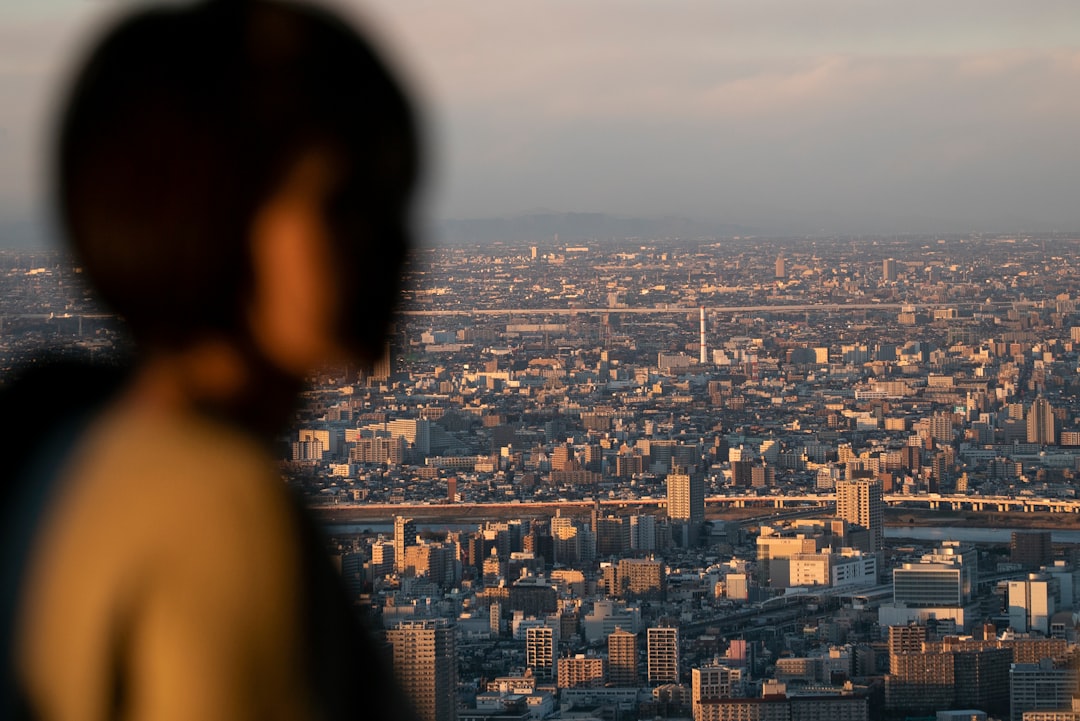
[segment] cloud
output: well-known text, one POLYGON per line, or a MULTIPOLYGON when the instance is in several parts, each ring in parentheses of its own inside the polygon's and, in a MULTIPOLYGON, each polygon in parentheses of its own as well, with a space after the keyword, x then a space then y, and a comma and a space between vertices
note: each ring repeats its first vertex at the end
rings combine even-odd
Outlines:
MULTIPOLYGON (((1034 5, 1007 0, 973 0, 867 3, 861 0, 668 0, 517 0, 510 2, 419 0, 337 0, 336 4, 374 29, 411 82, 429 117, 433 145, 435 210, 444 216, 493 215, 539 206, 563 210, 715 216, 734 222, 776 216, 957 217, 968 223, 1019 213, 1080 226, 1073 190, 1080 184, 1080 152, 1072 125, 1080 113, 1080 5, 1073 0, 1047 0, 1034 5)), ((0 169, 0 201, 40 194, 35 174, 51 99, 71 53, 115 4, 53 0, 42 11, 0 16, 0 122, 6 167, 0 169)))

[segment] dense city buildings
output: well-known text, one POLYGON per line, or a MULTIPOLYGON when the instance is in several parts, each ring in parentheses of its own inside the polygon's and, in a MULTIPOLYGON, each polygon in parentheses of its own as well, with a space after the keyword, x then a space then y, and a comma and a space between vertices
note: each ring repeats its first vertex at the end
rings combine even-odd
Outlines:
MULTIPOLYGON (((903 238, 543 240, 423 249, 410 260, 405 306, 378 369, 328 368, 312 381, 293 428, 279 440, 283 476, 323 523, 352 600, 387 635, 397 672, 416 680, 418 705, 432 699, 434 718, 487 719, 631 718, 892 719, 963 711, 967 718, 1072 718, 1080 574, 1077 570, 1080 442, 1080 242, 1061 235, 903 238)), ((105 355, 124 345, 123 334, 78 288, 78 274, 50 257, 6 257, 2 361, 8 368, 47 339, 67 338, 71 351, 105 355)))

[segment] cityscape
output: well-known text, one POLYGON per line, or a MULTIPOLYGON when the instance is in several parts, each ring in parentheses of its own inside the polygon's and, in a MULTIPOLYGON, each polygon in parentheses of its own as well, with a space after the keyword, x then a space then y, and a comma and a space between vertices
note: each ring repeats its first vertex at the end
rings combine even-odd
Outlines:
MULTIPOLYGON (((312 380, 289 432, 277 441, 283 481, 300 494, 326 533, 326 546, 355 605, 382 633, 388 660, 423 721, 516 721, 552 719, 839 720, 927 718, 1080 721, 1080 497, 1080 237, 1056 233, 820 237, 559 237, 452 243, 415 250, 407 265, 402 303, 383 359, 371 368, 327 368, 312 380)), ((122 323, 98 306, 69 262, 56 252, 0 252, 0 364, 7 373, 47 348, 108 360, 128 347, 122 323)))

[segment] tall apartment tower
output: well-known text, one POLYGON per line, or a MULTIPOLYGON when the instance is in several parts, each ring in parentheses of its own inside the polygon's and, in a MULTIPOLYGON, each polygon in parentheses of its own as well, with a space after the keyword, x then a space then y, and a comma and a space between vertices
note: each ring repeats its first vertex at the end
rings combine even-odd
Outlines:
POLYGON ((691 690, 692 712, 694 721, 703 721, 702 702, 724 698, 731 698, 741 695, 742 677, 742 669, 729 667, 714 661, 713 663, 691 670, 691 690))
POLYGON ((633 687, 638 686, 637 636, 616 626, 615 630, 607 638, 608 664, 607 681, 611 686, 620 687, 633 687))
POLYGON ((647 629, 647 680, 650 685, 655 685, 671 683, 675 684, 679 683, 679 640, 678 627, 657 627, 647 629))
POLYGON ((882 276, 884 281, 889 282, 896 281, 898 276, 898 262, 892 258, 883 260, 882 276))
POLYGON ((1032 404, 1028 411, 1026 420, 1027 426, 1027 442, 1043 445, 1055 445, 1057 441, 1054 412, 1053 408, 1047 400, 1040 395, 1032 404))
POLYGON ((909 624, 905 626, 889 626, 888 631, 888 645, 890 660, 889 667, 892 674, 899 674, 900 662, 899 656, 921 654, 923 650, 923 643, 927 641, 928 636, 926 625, 909 624))
POLYGON ((381 578, 392 573, 395 569, 394 552, 394 544, 387 541, 380 540, 375 542, 371 545, 371 560, 373 568, 373 575, 377 578, 381 578))
POLYGON ((881 482, 875 479, 836 480, 836 516, 849 523, 861 526, 869 531, 870 539, 870 548, 865 550, 876 552, 882 548, 884 533, 884 501, 881 482))
POLYGON ((558 637, 554 629, 548 626, 539 626, 526 629, 526 665, 532 669, 534 677, 540 681, 550 682, 556 678, 557 649, 558 637))
POLYGON ((669 519, 674 523, 682 525, 685 529, 683 546, 695 541, 705 519, 704 480, 703 476, 691 473, 685 468, 676 466, 667 477, 667 510, 669 519))
POLYGON ((414 519, 396 516, 394 520, 394 557, 395 571, 402 572, 406 564, 406 548, 417 545, 417 533, 414 519))
POLYGON ((457 659, 453 628, 444 618, 400 622, 385 632, 387 640, 393 647, 393 667, 395 676, 404 694, 412 701, 418 721, 457 721, 457 659))
POLYGON ((785 260, 784 256, 780 253, 775 262, 775 269, 774 275, 775 279, 784 279, 787 277, 785 260))
POLYGON ((1021 564, 1025 569, 1034 570, 1053 563, 1053 556, 1052 535, 1050 531, 1037 531, 1015 531, 1011 532, 1010 549, 1010 561, 1021 564))

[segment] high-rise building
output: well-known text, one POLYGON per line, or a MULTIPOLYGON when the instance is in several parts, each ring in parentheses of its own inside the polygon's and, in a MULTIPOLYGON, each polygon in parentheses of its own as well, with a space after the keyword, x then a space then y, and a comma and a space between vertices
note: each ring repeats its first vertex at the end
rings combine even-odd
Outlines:
POLYGON ((457 500, 457 476, 452 476, 447 479, 447 503, 455 503, 457 500))
POLYGON ((663 599, 665 587, 664 565, 660 561, 648 559, 629 559, 625 558, 604 567, 602 577, 607 593, 613 597, 663 599))
POLYGON ((1043 445, 1055 445, 1057 441, 1054 410, 1050 403, 1040 395, 1032 404, 1027 413, 1027 442, 1043 445))
POLYGON ((630 529, 630 524, 627 518, 616 516, 597 517, 594 529, 596 535, 597 551, 597 557, 604 558, 614 556, 621 556, 631 548, 630 529))
POLYGON ((393 647, 393 667, 395 676, 403 692, 413 703, 418 721, 457 721, 457 660, 454 628, 443 618, 400 622, 386 631, 386 639, 393 647))
POLYGON ((898 262, 892 258, 884 259, 882 272, 883 280, 887 282, 892 282, 897 280, 898 274, 898 262))
POLYGON ((1023 633, 1037 631, 1044 636, 1050 636, 1050 620, 1056 609, 1054 589, 1056 585, 1048 574, 1039 574, 1033 573, 1023 580, 1008 581, 1007 601, 1010 627, 1015 631, 1023 633))
POLYGON ((912 607, 960 607, 970 603, 975 592, 978 575, 977 566, 977 553, 973 547, 947 541, 933 553, 923 555, 919 563, 904 563, 893 569, 894 601, 912 607))
POLYGON ((452 545, 439 542, 433 542, 407 546, 404 562, 400 568, 401 573, 411 576, 424 576, 433 583, 442 587, 449 587, 456 579, 456 556, 452 545))
POLYGON ((559 659, 557 679, 557 687, 562 688, 594 688, 602 686, 604 679, 602 658, 583 654, 576 655, 559 659))
POLYGON ((885 705, 890 711, 911 714, 928 715, 940 710, 953 708, 970 709, 975 708, 987 710, 997 718, 1004 712, 1008 703, 1007 683, 1012 655, 1010 649, 989 647, 975 648, 955 648, 948 645, 938 648, 924 642, 918 652, 890 653, 890 674, 885 677, 885 705))
POLYGON ((885 506, 880 479, 843 479, 836 482, 836 516, 852 524, 859 525, 869 531, 870 547, 861 550, 873 552, 882 549, 884 534, 884 510, 885 506))
POLYGON ((1018 563, 1027 569, 1037 569, 1053 562, 1052 536, 1050 531, 1035 530, 1037 531, 1012 531, 1010 542, 1010 561, 1018 563))
POLYGON ((393 438, 403 437, 409 444, 410 450, 421 456, 428 456, 431 452, 431 430, 432 424, 430 420, 421 418, 415 419, 397 419, 389 421, 385 426, 393 438))
POLYGON ((677 627, 656 627, 647 629, 647 680, 650 685, 667 684, 679 684, 679 636, 677 627))
POLYGON ((630 539, 630 548, 636 550, 657 550, 656 529, 656 517, 652 515, 635 515, 629 517, 630 539))
POLYGON ((607 678, 610 685, 618 687, 633 687, 638 685, 637 635, 624 630, 616 625, 615 631, 610 634, 607 639, 608 659, 608 667, 607 678))
POLYGON ((667 477, 667 509, 669 518, 674 524, 679 524, 686 529, 683 539, 685 546, 696 542, 701 527, 705 520, 704 485, 704 477, 681 467, 674 467, 667 477))
POLYGON ((890 673, 897 673, 894 657, 904 654, 916 654, 922 652, 922 645, 927 639, 927 626, 913 623, 902 626, 888 626, 888 647, 890 658, 890 673))
POLYGON ((538 680, 545 681, 555 680, 557 671, 557 648, 558 638, 554 628, 547 626, 529 627, 526 632, 526 665, 532 670, 533 674, 538 680))
POLYGON ((374 578, 381 578, 392 573, 395 569, 394 554, 394 544, 384 540, 378 540, 372 544, 371 549, 372 572, 374 578))
POLYGON ((776 279, 783 279, 787 278, 785 259, 781 253, 775 261, 775 269, 774 275, 776 279))
POLYGON ((692 669, 691 697, 692 703, 692 710, 694 721, 703 721, 702 701, 712 700, 742 696, 742 681, 743 673, 742 669, 729 667, 715 662, 702 667, 692 669))
POLYGON ((1025 712, 1043 709, 1069 709, 1072 698, 1080 694, 1080 680, 1077 669, 1057 664, 1053 659, 1047 658, 1037 663, 1013 663, 1009 673, 1010 707, 1010 721, 1022 721, 1025 712))
POLYGON ((551 519, 551 534, 553 538, 554 552, 554 562, 565 565, 571 565, 577 563, 582 557, 581 525, 569 516, 563 516, 559 511, 556 516, 551 519))
POLYGON ((952 413, 941 411, 933 414, 929 419, 929 433, 932 438, 942 443, 950 443, 953 439, 954 417, 952 413))
POLYGON ((762 534, 757 538, 758 579, 761 585, 777 588, 789 587, 791 559, 800 554, 811 554, 822 550, 825 539, 820 535, 809 537, 802 532, 794 535, 762 534))
POLYGON ((394 520, 394 557, 395 571, 402 573, 406 566, 406 548, 417 545, 417 531, 413 519, 397 516, 394 520))

